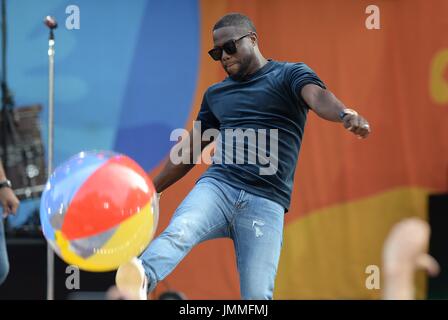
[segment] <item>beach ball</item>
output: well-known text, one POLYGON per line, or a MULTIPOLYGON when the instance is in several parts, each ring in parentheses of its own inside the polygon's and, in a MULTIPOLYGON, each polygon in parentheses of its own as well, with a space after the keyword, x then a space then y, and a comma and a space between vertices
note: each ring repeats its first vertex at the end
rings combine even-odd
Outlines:
POLYGON ((40 218, 43 234, 52 248, 67 264, 74 265, 85 271, 99 272, 116 270, 119 265, 140 254, 148 245, 155 233, 158 219, 158 204, 154 185, 143 169, 133 160, 127 156, 109 151, 89 151, 79 153, 57 167, 47 181, 40 203, 40 218))

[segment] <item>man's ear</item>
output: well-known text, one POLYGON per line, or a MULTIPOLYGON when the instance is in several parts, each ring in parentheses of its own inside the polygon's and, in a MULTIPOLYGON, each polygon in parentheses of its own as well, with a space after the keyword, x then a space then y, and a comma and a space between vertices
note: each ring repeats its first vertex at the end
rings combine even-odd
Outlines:
POLYGON ((250 36, 249 36, 253 44, 254 45, 258 45, 258 37, 256 33, 254 32, 252 32, 250 36))

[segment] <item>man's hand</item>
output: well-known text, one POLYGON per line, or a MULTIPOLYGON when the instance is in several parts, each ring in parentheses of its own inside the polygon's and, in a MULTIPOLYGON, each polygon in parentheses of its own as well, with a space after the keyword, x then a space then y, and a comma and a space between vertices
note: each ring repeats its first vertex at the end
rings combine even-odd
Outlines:
POLYGON ((382 289, 383 300, 408 300, 415 299, 415 287, 414 280, 415 272, 420 269, 424 270, 432 276, 436 276, 440 272, 440 267, 437 261, 431 256, 428 253, 430 234, 431 230, 429 224, 425 221, 419 218, 414 217, 405 219, 395 224, 384 242, 382 257, 383 264, 382 271, 384 285, 382 289))
POLYGON ((3 208, 3 217, 5 217, 9 214, 15 214, 19 205, 19 201, 13 192, 13 190, 7 187, 2 187, 4 188, 0 188, 0 203, 3 208))
POLYGON ((336 98, 336 97, 333 93, 314 84, 306 84, 301 90, 300 94, 309 107, 320 117, 326 120, 337 122, 343 122, 344 127, 352 132, 361 139, 363 139, 367 137, 371 131, 370 127, 367 121, 354 110, 346 108, 344 104, 336 98))
POLYGON ((356 135, 361 139, 365 139, 370 134, 371 130, 369 123, 360 115, 353 111, 351 113, 347 113, 342 119, 344 127, 355 134, 356 135))

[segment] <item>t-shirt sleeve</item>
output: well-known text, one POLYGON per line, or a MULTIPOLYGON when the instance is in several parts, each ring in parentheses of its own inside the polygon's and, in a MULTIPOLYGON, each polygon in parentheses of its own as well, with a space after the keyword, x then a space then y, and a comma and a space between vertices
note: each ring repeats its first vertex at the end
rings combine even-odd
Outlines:
POLYGON ((308 108, 310 108, 303 99, 300 93, 303 87, 308 84, 314 84, 319 86, 324 89, 327 89, 324 83, 310 67, 303 63, 292 63, 287 65, 286 75, 286 79, 290 89, 292 93, 298 100, 302 104, 308 108))
POLYGON ((206 92, 203 97, 200 110, 197 116, 196 121, 200 121, 201 123, 201 129, 202 133, 206 130, 211 128, 218 129, 219 131, 220 124, 218 120, 212 112, 208 103, 207 96, 207 92, 206 92))

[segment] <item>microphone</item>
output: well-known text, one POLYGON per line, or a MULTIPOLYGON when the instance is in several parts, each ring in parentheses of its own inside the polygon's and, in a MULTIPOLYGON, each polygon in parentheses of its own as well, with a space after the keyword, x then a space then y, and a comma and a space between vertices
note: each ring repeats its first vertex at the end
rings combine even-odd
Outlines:
POLYGON ((44 24, 49 28, 52 30, 57 28, 57 22, 55 18, 50 16, 46 16, 44 20, 44 24))

